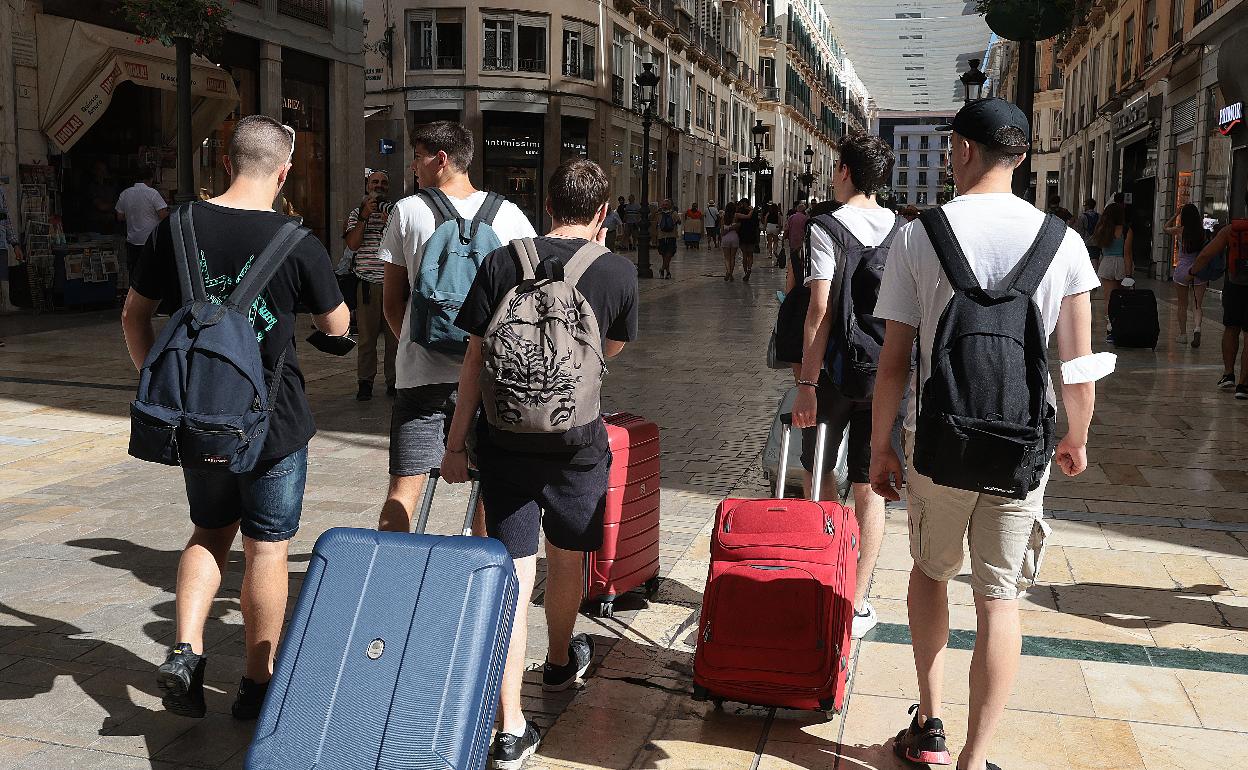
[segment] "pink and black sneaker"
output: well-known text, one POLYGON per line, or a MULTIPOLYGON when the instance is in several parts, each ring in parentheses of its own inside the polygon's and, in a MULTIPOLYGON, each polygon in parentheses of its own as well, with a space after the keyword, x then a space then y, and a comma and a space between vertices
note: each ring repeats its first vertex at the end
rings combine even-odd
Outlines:
POLYGON ((918 703, 909 708, 909 713, 914 715, 908 728, 897 735, 894 744, 894 751, 897 756, 910 762, 934 765, 952 765, 951 755, 946 746, 943 724, 939 718, 929 718, 920 727, 917 713, 918 703))

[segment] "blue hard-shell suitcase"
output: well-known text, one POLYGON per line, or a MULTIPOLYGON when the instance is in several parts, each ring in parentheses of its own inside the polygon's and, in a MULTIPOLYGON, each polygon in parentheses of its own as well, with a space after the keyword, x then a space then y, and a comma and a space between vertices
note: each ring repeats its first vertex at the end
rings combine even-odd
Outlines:
MULTIPOLYGON (((498 540, 465 536, 438 536, 337 528, 326 531, 317 541, 291 623, 280 646, 274 674, 245 763, 249 770, 375 769, 398 770, 480 770, 485 767, 517 595, 517 580, 511 558, 498 540)), ((417 532, 423 533, 437 480, 435 471, 426 486, 417 532)), ((474 483, 468 510, 469 523, 476 505, 477 489, 474 483)))

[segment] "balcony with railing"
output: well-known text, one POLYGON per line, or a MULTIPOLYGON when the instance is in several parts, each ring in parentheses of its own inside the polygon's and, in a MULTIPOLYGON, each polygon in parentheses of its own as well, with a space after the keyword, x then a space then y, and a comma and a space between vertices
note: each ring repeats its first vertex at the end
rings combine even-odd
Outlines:
POLYGON ((656 0, 652 5, 657 6, 657 13, 654 17, 652 23, 652 27, 656 35, 660 37, 675 30, 677 26, 676 21, 677 14, 674 0, 656 0))
POLYGON ((329 5, 328 0, 277 0, 277 10, 280 14, 321 26, 328 27, 329 23, 329 5))
POLYGON ((592 81, 595 79, 594 59, 585 56, 581 61, 569 60, 565 60, 562 67, 562 74, 566 77, 592 81))
POLYGON ((1202 0, 1196 7, 1194 18, 1194 25, 1199 24, 1213 14, 1215 7, 1214 0, 1202 0))
POLYGON ((779 102, 781 98, 780 88, 776 86, 765 86, 762 90, 762 96, 761 100, 765 102, 779 102))
POLYGON ((411 62, 411 70, 463 70, 463 57, 460 55, 451 55, 441 56, 426 55, 415 57, 411 62))
POLYGON ((773 24, 763 25, 759 34, 763 38, 780 40, 781 36, 781 29, 779 25, 773 24))

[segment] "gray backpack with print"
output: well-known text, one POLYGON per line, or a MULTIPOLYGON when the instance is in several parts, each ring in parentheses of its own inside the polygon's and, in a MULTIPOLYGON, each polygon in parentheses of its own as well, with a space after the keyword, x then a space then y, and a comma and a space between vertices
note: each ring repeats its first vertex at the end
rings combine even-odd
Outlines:
POLYGON ((482 403, 492 441, 501 449, 556 452, 586 446, 593 442, 600 417, 600 390, 606 369, 598 320, 591 306, 576 286, 590 265, 609 250, 596 242, 587 242, 567 261, 539 256, 534 239, 524 238, 510 242, 521 267, 521 281, 506 294, 487 327, 483 341, 483 365, 480 381, 482 403))

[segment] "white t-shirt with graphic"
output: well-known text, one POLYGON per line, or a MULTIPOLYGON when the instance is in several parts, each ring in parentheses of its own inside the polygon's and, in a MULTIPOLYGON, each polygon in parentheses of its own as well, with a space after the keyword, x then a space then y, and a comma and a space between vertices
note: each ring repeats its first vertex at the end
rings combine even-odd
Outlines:
MULTIPOLYGON (((422 259, 424 247, 435 230, 435 216, 424 197, 413 194, 395 203, 376 255, 381 260, 407 269, 409 289, 414 288, 418 267, 422 259)), ((431 350, 411 341, 406 331, 410 324, 411 302, 406 309, 396 360, 396 388, 411 388, 431 384, 458 382, 463 355, 431 350)), ((504 201, 491 225, 504 245, 515 239, 537 236, 532 225, 519 208, 509 201, 504 201)), ((486 199, 486 191, 477 191, 465 199, 449 198, 460 216, 467 220, 474 217, 486 199)))
MULTIPOLYGON (((954 292, 941 266, 922 222, 915 220, 902 228, 892 243, 875 312, 875 316, 919 328, 920 364, 916 377, 928 378, 932 351, 939 321, 954 292)), ((1046 214, 1010 192, 958 196, 942 207, 981 287, 993 290, 1009 275, 1035 239, 1046 214)), ((1055 328, 1064 297, 1085 293, 1101 286, 1091 264, 1085 243, 1075 231, 1068 228, 1064 240, 1033 297, 1043 317, 1046 341, 1055 328)), ((916 399, 911 396, 905 428, 915 430, 916 399)), ((1049 402, 1057 403, 1050 383, 1049 402)))

